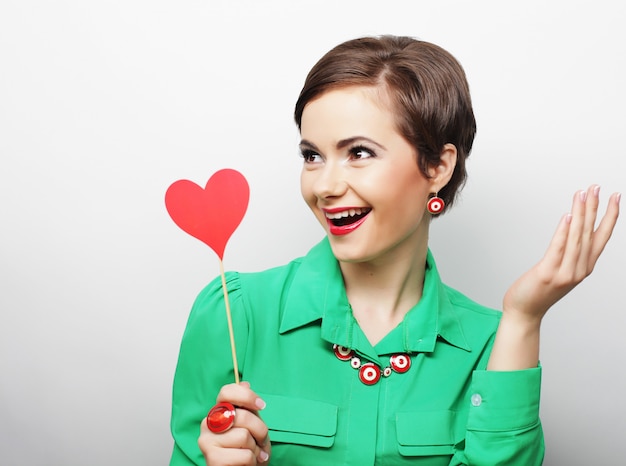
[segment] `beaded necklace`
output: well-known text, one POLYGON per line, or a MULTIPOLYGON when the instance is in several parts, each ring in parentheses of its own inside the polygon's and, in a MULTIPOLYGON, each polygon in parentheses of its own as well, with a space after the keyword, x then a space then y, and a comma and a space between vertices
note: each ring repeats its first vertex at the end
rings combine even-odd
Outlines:
POLYGON ((399 373, 405 373, 411 368, 411 359, 409 354, 405 353, 397 353, 392 355, 389 361, 389 365, 382 369, 376 364, 372 362, 361 363, 361 360, 354 351, 346 347, 334 344, 333 348, 335 356, 342 361, 350 361, 351 366, 359 371, 358 374, 360 381, 366 385, 374 385, 380 380, 381 376, 388 377, 394 372, 399 373))

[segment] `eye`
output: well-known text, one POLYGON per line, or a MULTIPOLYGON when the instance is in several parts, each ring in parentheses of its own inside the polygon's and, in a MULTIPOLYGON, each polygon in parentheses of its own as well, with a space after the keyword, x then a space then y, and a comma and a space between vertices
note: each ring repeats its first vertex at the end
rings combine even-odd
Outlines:
POLYGON ((316 152, 312 150, 308 149, 304 149, 301 151, 301 155, 304 161, 304 163, 317 163, 322 161, 322 157, 316 152))
POLYGON ((376 155, 374 151, 364 146, 360 145, 359 146, 355 146, 350 149, 350 155, 352 159, 357 160, 361 160, 376 157, 376 155))

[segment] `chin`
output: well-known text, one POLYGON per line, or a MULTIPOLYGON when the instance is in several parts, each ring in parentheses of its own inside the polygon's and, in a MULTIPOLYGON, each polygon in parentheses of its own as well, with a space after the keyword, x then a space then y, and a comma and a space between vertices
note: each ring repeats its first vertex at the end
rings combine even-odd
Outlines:
POLYGON ((374 257, 371 251, 367 251, 362 248, 358 248, 353 245, 338 244, 334 241, 332 236, 330 236, 330 245, 334 256, 339 262, 354 263, 366 262, 374 257))

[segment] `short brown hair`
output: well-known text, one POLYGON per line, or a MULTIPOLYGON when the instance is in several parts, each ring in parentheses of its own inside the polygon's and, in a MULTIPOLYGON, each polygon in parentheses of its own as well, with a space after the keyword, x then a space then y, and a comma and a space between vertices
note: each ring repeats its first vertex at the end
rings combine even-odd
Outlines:
POLYGON ((450 181, 438 194, 446 203, 446 208, 452 205, 457 194, 464 184, 467 177, 465 162, 471 151, 476 129, 469 88, 464 70, 456 59, 448 52, 436 45, 409 37, 385 35, 378 37, 366 37, 350 40, 338 45, 325 54, 313 67, 307 77, 295 107, 294 118, 300 130, 303 110, 307 103, 329 90, 353 85, 364 86, 385 86, 396 114, 398 131, 417 151, 420 170, 428 178, 428 167, 437 165, 445 144, 452 143, 457 149, 457 162, 450 181))

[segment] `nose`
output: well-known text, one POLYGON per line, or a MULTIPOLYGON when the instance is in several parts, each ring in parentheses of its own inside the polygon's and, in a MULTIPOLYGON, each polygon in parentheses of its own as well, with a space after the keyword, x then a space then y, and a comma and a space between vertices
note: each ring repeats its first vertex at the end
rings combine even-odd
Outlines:
POLYGON ((324 166, 317 170, 317 176, 313 184, 313 193, 320 199, 325 199, 343 196, 348 188, 348 183, 345 171, 339 163, 327 162, 324 166))

